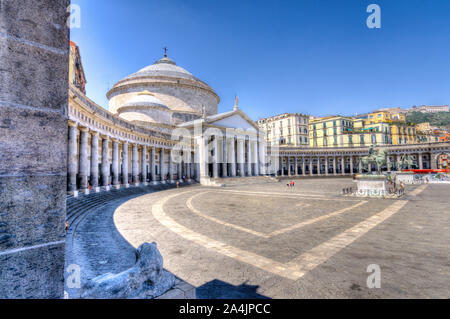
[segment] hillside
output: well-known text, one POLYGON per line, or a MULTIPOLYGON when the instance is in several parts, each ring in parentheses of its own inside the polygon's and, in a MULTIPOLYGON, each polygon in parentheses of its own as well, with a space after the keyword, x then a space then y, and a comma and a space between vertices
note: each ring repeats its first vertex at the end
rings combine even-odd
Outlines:
POLYGON ((444 127, 450 128, 450 112, 427 113, 414 112, 409 114, 408 114, 406 119, 408 123, 409 122, 418 124, 428 122, 433 126, 444 127))

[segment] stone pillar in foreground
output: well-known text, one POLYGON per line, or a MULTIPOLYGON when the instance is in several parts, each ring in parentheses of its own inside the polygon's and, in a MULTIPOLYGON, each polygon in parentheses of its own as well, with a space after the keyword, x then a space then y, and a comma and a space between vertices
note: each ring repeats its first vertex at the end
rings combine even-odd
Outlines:
POLYGON ((341 175, 345 175, 346 174, 345 171, 345 158, 344 155, 341 159, 341 175))
POLYGON ((76 122, 69 121, 69 128, 68 151, 68 191, 72 192, 77 190, 77 179, 78 163, 77 148, 78 150, 77 143, 77 137, 78 131, 76 122))
POLYGON ((1 0, 0 5, 0 189, 0 297, 5 299, 20 298, 64 298, 64 272, 66 201, 68 154, 68 125, 67 116, 68 100, 69 30, 66 26, 68 0, 51 0, 29 1, 1 0))
POLYGON ((91 137, 91 151, 90 172, 90 183, 91 185, 94 189, 98 187, 99 172, 98 169, 98 162, 99 140, 99 133, 97 132, 92 132, 91 137))

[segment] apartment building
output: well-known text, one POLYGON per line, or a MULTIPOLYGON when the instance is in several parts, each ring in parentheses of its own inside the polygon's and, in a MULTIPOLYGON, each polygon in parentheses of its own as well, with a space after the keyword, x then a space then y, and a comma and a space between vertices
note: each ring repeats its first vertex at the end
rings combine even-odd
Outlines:
POLYGON ((299 147, 309 147, 309 116, 307 115, 296 113, 287 113, 262 119, 256 122, 261 130, 265 131, 266 137, 266 141, 271 145, 276 145, 278 142, 280 146, 299 147))

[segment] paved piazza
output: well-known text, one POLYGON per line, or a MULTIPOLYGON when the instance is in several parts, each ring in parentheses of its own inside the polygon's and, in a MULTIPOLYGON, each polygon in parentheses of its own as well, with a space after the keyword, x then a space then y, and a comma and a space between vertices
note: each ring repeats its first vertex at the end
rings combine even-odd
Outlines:
POLYGON ((266 183, 239 185, 222 188, 210 188, 194 186, 149 194, 125 202, 115 210, 113 219, 118 231, 132 246, 137 247, 144 242, 156 242, 165 259, 165 268, 197 288, 198 298, 433 298, 450 298, 449 246, 450 242, 448 196, 450 185, 407 186, 407 196, 401 200, 358 199, 340 196, 341 188, 354 186, 351 179, 337 179, 313 179, 297 180, 295 189, 289 189, 285 183, 266 183), (367 267, 372 264, 381 266, 381 289, 367 289, 367 267))

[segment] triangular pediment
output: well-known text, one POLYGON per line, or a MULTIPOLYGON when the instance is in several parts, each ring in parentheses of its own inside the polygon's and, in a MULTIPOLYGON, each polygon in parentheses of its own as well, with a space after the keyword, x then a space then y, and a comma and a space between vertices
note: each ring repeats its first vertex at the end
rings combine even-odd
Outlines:
POLYGON ((227 113, 219 114, 208 120, 208 124, 228 128, 232 128, 242 130, 253 130, 257 132, 258 128, 254 122, 240 110, 227 113))

